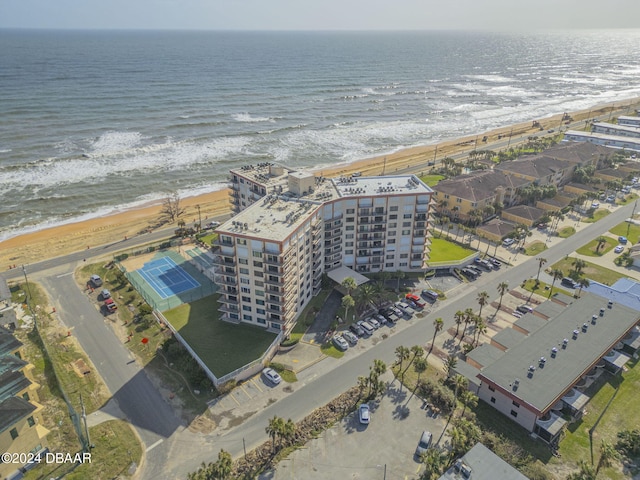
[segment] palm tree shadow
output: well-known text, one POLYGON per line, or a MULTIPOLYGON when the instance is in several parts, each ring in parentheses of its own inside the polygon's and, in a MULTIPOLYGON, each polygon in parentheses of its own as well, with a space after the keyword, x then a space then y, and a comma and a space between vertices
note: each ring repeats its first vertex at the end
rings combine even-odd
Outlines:
POLYGON ((394 386, 390 386, 387 390, 386 394, 389 398, 393 404, 401 404, 407 397, 407 389, 402 389, 402 385, 398 382, 399 387, 394 386))
POLYGON ((392 418, 395 420, 405 420, 409 416, 411 409, 405 405, 397 405, 392 414, 392 418))

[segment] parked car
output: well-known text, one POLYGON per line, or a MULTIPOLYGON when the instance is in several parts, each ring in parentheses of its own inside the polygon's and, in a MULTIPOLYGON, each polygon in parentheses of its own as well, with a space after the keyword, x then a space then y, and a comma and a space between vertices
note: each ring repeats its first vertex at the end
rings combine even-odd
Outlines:
POLYGON ((273 369, 268 367, 264 369, 263 368, 262 375, 267 381, 273 383, 271 384, 277 385, 281 383, 282 379, 281 376, 273 369))
POLYGON ((398 302, 394 305, 402 311, 404 316, 405 315, 410 317, 414 314, 413 313, 410 307, 407 303, 403 302, 398 302))
POLYGON ((519 312, 524 314, 533 312, 533 308, 531 306, 527 305, 520 305, 515 309, 519 312))
POLYGON ((105 300, 104 305, 108 312, 112 313, 116 311, 118 307, 117 306, 117 305, 112 298, 109 298, 105 300))
POLYGON ((369 323, 373 328, 377 330, 378 329, 380 328, 380 322, 376 319, 372 317, 367 317, 366 319, 365 317, 365 322, 369 323))
POLYGON ((427 451, 431 444, 432 438, 432 434, 427 431, 423 431, 416 449, 415 454, 416 457, 420 457, 421 455, 427 451))
POLYGON ((388 307, 384 308, 379 309, 379 314, 380 314, 386 318, 387 322, 396 323, 399 318, 399 317, 395 311, 388 307))
POLYGON ((492 264, 492 265, 494 269, 498 269, 501 267, 502 263, 501 261, 495 258, 491 258, 487 260, 492 264))
POLYGON ((477 276, 479 276, 484 272, 480 268, 474 265, 469 265, 467 268, 471 270, 477 274, 477 276))
POLYGON ((472 270, 469 268, 465 268, 461 270, 462 275, 464 275, 467 279, 471 280, 475 280, 478 276, 479 274, 473 270, 472 270))
POLYGON ((368 405, 369 404, 361 404, 358 410, 358 414, 359 420, 360 423, 365 425, 369 424, 370 420, 370 409, 368 405))
POLYGON ((561 285, 566 286, 572 288, 576 288, 577 285, 575 281, 569 277, 564 277, 561 281, 561 285))
POLYGON ((213 229, 218 227, 219 225, 220 227, 220 222, 216 221, 211 221, 213 222, 209 222, 206 226, 207 229, 213 229))
POLYGON ((474 260, 474 264, 483 269, 486 271, 491 271, 493 266, 483 259, 477 258, 474 260))
POLYGON ((103 282, 100 276, 96 274, 90 276, 90 282, 94 288, 98 288, 98 287, 102 286, 103 282))
POLYGON ((386 317, 380 314, 374 314, 373 317, 381 324, 379 325, 384 325, 388 322, 387 321, 386 317))
POLYGON ((366 333, 362 327, 356 323, 357 324, 351 324, 349 328, 351 332, 352 332, 359 337, 363 337, 367 334, 366 333))
POLYGON ((423 308, 427 305, 426 304, 420 297, 414 294, 408 293, 410 294, 406 294, 405 298, 415 306, 415 307, 419 308, 423 308))
POLYGON ((623 245, 619 245, 615 247, 614 252, 614 253, 619 254, 617 253, 622 253, 625 247, 623 245))
POLYGON ((358 343, 358 339, 357 335, 356 335, 350 331, 346 331, 342 332, 342 337, 351 345, 355 345, 358 343))
POLYGON ((628 240, 625 236, 619 236, 618 239, 619 243, 624 245, 627 244, 628 240))
POLYGON ((613 195, 608 195, 610 196, 606 197, 606 201, 610 203, 615 203, 615 196, 613 195))
POLYGON ((362 320, 357 322, 357 325, 364 331, 366 335, 371 335, 373 334, 375 330, 373 326, 367 322, 362 320))
POLYGON ((512 238, 506 238, 502 243, 502 245, 503 247, 507 247, 513 245, 515 242, 516 241, 512 238))
POLYGON ((348 350, 349 346, 346 340, 340 335, 334 335, 332 339, 332 342, 337 349, 343 351, 348 350))
POLYGON ((434 302, 437 301, 438 297, 439 297, 438 293, 432 290, 426 289, 421 291, 421 295, 426 299, 434 302))
POLYGON ((594 202, 596 201, 592 202, 591 207, 592 208, 594 209, 598 209, 600 206, 599 202, 594 202))
POLYGON ((105 300, 110 298, 111 296, 110 291, 107 289, 103 289, 100 294, 102 299, 105 300))

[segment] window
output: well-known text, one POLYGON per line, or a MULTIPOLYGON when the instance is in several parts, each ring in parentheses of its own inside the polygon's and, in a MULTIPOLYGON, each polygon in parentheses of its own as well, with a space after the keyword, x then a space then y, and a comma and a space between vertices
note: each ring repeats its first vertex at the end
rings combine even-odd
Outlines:
POLYGON ((385 266, 385 268, 391 268, 393 267, 393 263, 386 263, 385 266))
POLYGON ((346 234, 345 237, 347 239, 352 239, 354 238, 354 234, 346 234))
POLYGON ((243 302, 251 303, 251 298, 247 296, 243 296, 241 297, 243 302))
POLYGON ((388 228, 395 228, 397 227, 397 223, 395 222, 391 223, 388 226, 388 228))
MULTIPOLYGON (((254 281, 255 286, 259 287, 263 287, 264 286, 264 282, 263 281, 255 280, 254 281)), ((261 274, 260 276, 262 276, 261 274)))
POLYGON ((257 323, 260 324, 264 324, 262 325, 266 324, 266 320, 263 318, 257 318, 257 323))
POLYGON ((462 203, 462 199, 460 198, 456 198, 456 202, 458 203, 462 203))
POLYGON ((402 253, 404 254, 400 254, 400 258, 404 259, 407 258, 408 258, 408 254, 406 253, 402 253))
POLYGON ((389 215, 389 219, 392 220, 397 220, 398 217, 397 214, 391 214, 393 215, 389 215))
POLYGON ((347 217, 346 220, 346 222, 354 222, 354 217, 347 217))
POLYGON ((243 308, 242 306, 243 311, 246 311, 251 312, 252 310, 251 306, 243 305, 243 308))
POLYGON ((261 268, 263 266, 262 262, 257 261, 253 261, 253 263, 254 267, 261 268))
POLYGON ((345 249, 345 254, 348 255, 354 254, 353 253, 353 249, 347 249, 346 251, 345 249))
POLYGON ((237 244, 242 245, 246 245, 246 239, 241 238, 237 238, 237 244))
POLYGON ((262 258, 262 252, 260 251, 253 251, 252 253, 254 257, 258 258, 262 258))
POLYGON ((495 387, 494 387, 491 385, 489 385, 488 388, 490 391, 495 392, 495 387))
POLYGON ((402 225, 402 227, 411 227, 411 222, 403 222, 402 225))
POLYGON ((355 213, 355 209, 347 209, 346 212, 348 214, 353 214, 355 213))
POLYGON ((494 404, 496 403, 496 399, 495 397, 491 397, 490 400, 490 402, 494 404))
POLYGON ((402 230, 402 236, 407 236, 411 234, 411 230, 407 230, 409 229, 405 230, 402 230))
POLYGON ((395 256, 393 255, 395 254, 387 254, 385 258, 388 260, 393 260, 395 256))
POLYGON ((34 416, 31 416, 27 418, 27 422, 29 426, 29 427, 33 427, 35 425, 35 421, 33 417, 34 416))
POLYGON ((260 299, 256 299, 256 304, 259 305, 263 305, 263 306, 265 305, 265 301, 260 299))
POLYGON ((256 290, 255 293, 256 296, 259 296, 264 297, 265 294, 264 291, 260 290, 256 290))
POLYGON ((252 321, 252 317, 249 315, 245 314, 244 316, 243 314, 243 320, 248 321, 252 321))
POLYGON ((519 413, 514 410, 511 410, 510 414, 515 418, 517 418, 518 414, 519 413))
POLYGON ((391 206, 390 208, 390 212, 391 211, 393 212, 398 211, 398 206, 391 206))
POLYGON ((400 264, 399 262, 399 267, 406 267, 408 265, 407 262, 401 262, 400 264))
POLYGON ((394 239, 390 239, 386 242, 389 244, 395 244, 396 240, 394 239))
POLYGON ((27 392, 23 394, 22 398, 27 401, 29 401, 30 400, 29 393, 27 392))
POLYGON ((354 230, 354 226, 352 225, 347 225, 345 228, 346 231, 352 231, 354 230))
POLYGON ((405 219, 410 219, 412 218, 412 214, 404 214, 403 217, 405 219))
POLYGON ((246 287, 241 287, 241 292, 244 293, 251 293, 251 292, 250 288, 246 287))
POLYGON ((243 284, 247 285, 250 284, 250 280, 247 278, 240 278, 240 283, 243 284))
POLYGON ((389 231, 388 234, 390 236, 396 236, 396 232, 397 233, 394 229, 394 231, 389 231))
POLYGON ((249 273, 249 269, 242 267, 238 269, 241 274, 248 275, 249 273))
POLYGON ((265 315, 266 313, 265 309, 257 308, 256 311, 259 314, 265 315))
POLYGON ((350 247, 354 246, 354 242, 346 242, 345 245, 345 247, 350 247))
POLYGON ((238 261, 239 264, 248 265, 248 260, 243 258, 239 258, 238 261))
POLYGON ((18 436, 18 432, 16 428, 12 428, 10 432, 11 437, 14 441, 18 436))
POLYGON ((518 409, 520 406, 520 404, 518 402, 514 401, 512 401, 513 406, 517 407, 518 409))

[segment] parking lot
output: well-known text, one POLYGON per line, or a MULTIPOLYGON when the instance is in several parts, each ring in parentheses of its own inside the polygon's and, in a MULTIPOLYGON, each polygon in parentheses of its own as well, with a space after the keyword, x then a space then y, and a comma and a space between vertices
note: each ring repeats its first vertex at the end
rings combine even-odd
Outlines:
MULTIPOLYGON (((405 389, 399 391, 399 382, 395 381, 391 385, 382 399, 375 403, 370 403, 371 411, 371 419, 369 425, 360 425, 356 411, 348 416, 332 428, 322 433, 320 437, 307 443, 304 448, 295 451, 284 460, 278 463, 275 471, 266 473, 258 478, 265 479, 290 480, 303 478, 308 479, 346 478, 357 479, 400 479, 417 477, 422 466, 414 456, 415 449, 423 431, 430 431, 433 435, 433 446, 439 440, 447 419, 446 417, 431 418, 422 407, 422 401, 405 389)), ((394 378, 389 374, 385 374, 385 381, 391 382, 394 378)), ((446 435, 439 444, 448 441, 446 435)))

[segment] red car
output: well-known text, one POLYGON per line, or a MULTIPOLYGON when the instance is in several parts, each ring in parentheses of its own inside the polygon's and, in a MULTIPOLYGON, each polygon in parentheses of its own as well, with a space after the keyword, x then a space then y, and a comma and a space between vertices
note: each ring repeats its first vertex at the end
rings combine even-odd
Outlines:
POLYGON ((421 298, 414 294, 407 294, 405 298, 414 305, 419 308, 423 308, 427 305, 426 304, 421 298))
POLYGON ((118 308, 113 299, 112 298, 108 298, 104 303, 105 306, 109 312, 114 312, 118 308))

